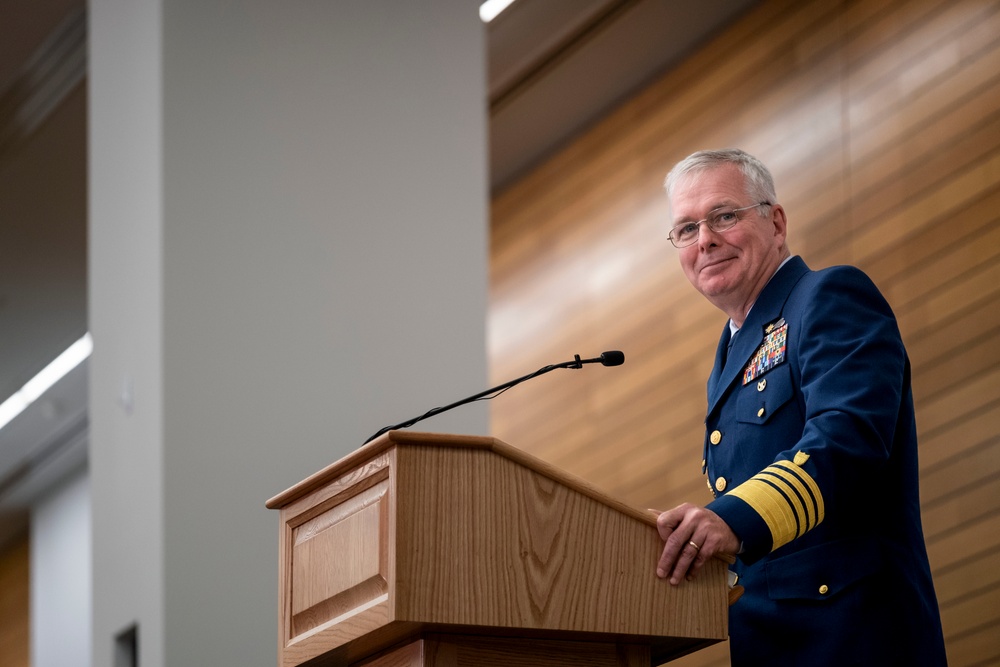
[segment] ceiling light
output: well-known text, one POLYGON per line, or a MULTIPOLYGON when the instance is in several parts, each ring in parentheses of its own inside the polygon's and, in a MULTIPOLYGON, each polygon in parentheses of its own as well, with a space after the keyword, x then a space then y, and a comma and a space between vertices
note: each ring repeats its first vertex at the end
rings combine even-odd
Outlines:
POLYGON ((63 377, 77 366, 91 354, 93 346, 91 335, 87 333, 68 348, 30 380, 20 389, 3 402, 0 406, 0 430, 19 414, 63 377))
POLYGON ((515 0, 487 0, 481 4, 479 11, 480 17, 484 23, 488 23, 508 7, 515 0))

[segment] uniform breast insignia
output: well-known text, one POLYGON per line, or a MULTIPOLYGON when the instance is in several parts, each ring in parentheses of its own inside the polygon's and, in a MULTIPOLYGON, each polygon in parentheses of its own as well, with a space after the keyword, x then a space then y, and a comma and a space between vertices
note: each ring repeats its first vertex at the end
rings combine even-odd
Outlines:
POLYGON ((768 325, 765 329, 765 339, 744 370, 743 377, 743 385, 746 385, 762 374, 784 361, 787 347, 787 323, 782 318, 768 325))

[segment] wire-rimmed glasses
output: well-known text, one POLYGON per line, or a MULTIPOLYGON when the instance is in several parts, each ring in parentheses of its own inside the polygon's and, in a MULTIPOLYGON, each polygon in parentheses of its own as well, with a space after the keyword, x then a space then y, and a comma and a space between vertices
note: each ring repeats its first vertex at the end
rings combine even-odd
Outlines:
POLYGON ((754 205, 738 208, 733 208, 729 206, 720 207, 710 212, 706 218, 698 221, 684 222, 676 225, 669 231, 669 238, 674 247, 681 248, 691 245, 697 241, 700 231, 700 225, 706 224, 711 231, 720 233, 732 229, 740 219, 740 212, 764 206, 770 206, 770 202, 760 202, 754 205))

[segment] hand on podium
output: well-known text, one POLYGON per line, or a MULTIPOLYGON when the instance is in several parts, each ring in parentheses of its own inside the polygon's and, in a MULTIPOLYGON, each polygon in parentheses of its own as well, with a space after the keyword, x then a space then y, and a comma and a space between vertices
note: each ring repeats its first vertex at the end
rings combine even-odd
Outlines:
POLYGON ((689 580, 694 578, 705 562, 714 557, 733 563, 740 548, 740 540, 728 525, 717 514, 706 508, 686 503, 667 511, 658 513, 657 528, 665 547, 658 562, 656 573, 659 578, 669 578, 671 585, 678 585, 685 579, 689 580))

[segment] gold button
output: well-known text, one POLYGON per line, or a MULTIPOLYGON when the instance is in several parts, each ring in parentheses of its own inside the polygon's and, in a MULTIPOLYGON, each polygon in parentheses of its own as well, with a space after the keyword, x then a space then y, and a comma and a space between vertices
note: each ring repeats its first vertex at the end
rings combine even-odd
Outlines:
POLYGON ((765 409, 762 407, 758 410, 757 415, 759 417, 763 417, 765 413, 765 409))
POLYGON ((764 391, 767 385, 767 383, 766 379, 763 379, 758 382, 757 386, 757 390, 760 392, 764 391))
POLYGON ((718 492, 722 492, 726 489, 727 483, 726 479, 720 476, 716 481, 715 487, 718 492))
POLYGON ((824 584, 819 587, 819 593, 822 595, 828 594, 829 590, 828 586, 824 584))
POLYGON ((717 445, 721 442, 722 436, 721 432, 718 430, 714 430, 710 436, 710 441, 712 445, 717 445))

